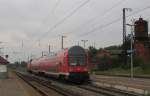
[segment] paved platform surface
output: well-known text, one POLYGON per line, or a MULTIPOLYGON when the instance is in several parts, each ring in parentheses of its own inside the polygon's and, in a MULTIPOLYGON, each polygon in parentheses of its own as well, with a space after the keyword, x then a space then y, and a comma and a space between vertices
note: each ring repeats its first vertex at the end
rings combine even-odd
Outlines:
POLYGON ((33 89, 28 85, 16 76, 15 73, 9 72, 8 77, 8 79, 0 79, 0 96, 39 96, 41 95, 37 94, 37 91, 36 93, 34 89, 33 89))
POLYGON ((97 75, 91 75, 92 80, 98 82, 105 83, 105 85, 108 84, 112 87, 113 86, 117 87, 116 86, 120 87, 120 89, 123 88, 121 89, 126 89, 130 90, 131 89, 135 89, 130 91, 134 91, 138 93, 143 93, 145 94, 150 93, 150 79, 136 78, 131 78, 133 79, 126 77, 118 77, 114 76, 116 77, 112 76, 97 75))

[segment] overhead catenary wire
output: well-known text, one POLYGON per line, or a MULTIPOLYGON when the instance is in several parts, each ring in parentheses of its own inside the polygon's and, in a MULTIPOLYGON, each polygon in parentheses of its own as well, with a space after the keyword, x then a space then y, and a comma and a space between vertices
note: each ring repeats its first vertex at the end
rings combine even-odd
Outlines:
POLYGON ((121 0, 115 4, 107 10, 102 14, 102 17, 109 13, 110 12, 115 8, 119 6, 127 0, 121 0))
MULTIPOLYGON (((61 0, 57 0, 53 7, 52 8, 52 9, 45 18, 46 19, 42 20, 41 24, 42 22, 42 26, 43 24, 47 24, 45 23, 50 19, 48 18, 52 18, 52 14, 53 16, 54 14, 56 10, 56 9, 60 3, 61 0), (50 13, 51 13, 51 14, 50 15, 50 13)), ((42 40, 39 39, 34 41, 36 42, 35 43, 39 42, 38 43, 38 46, 40 46, 40 41, 42 40)), ((40 33, 42 30, 40 26, 39 29, 40 33)), ((50 10, 50 9, 49 8, 49 10, 50 10)))
MULTIPOLYGON (((121 19, 122 21, 122 18, 118 18, 108 23, 97 27, 93 29, 88 32, 84 33, 80 35, 78 35, 78 38, 80 38, 84 36, 86 36, 97 31, 98 30, 108 27, 113 24, 119 22, 121 19)), ((148 7, 145 7, 141 9, 137 10, 130 14, 125 17, 129 17, 136 14, 141 12, 150 8, 150 6, 146 6, 148 7)))
MULTIPOLYGON (((82 34, 77 37, 82 37, 90 34, 93 33, 98 30, 101 29, 105 28, 115 23, 116 23, 122 19, 123 18, 118 18, 108 23, 97 27, 93 29, 88 32, 82 34)), ((135 14, 143 11, 150 8, 150 6, 147 6, 147 7, 140 9, 128 15, 127 17, 131 16, 135 14)), ((82 5, 86 4, 87 1, 90 1, 88 0, 83 3, 82 4, 82 5)), ((73 10, 71 13, 74 12, 73 10)), ((76 8, 77 9, 80 7, 76 8)), ((119 3, 118 2, 118 4, 119 4, 119 3)), ((80 4, 80 6, 81 6, 81 5, 80 4)), ((68 16, 68 15, 67 14, 67 16, 68 16)), ((65 18, 65 20, 66 20, 66 19, 65 18)), ((53 37, 54 37, 54 36, 53 35, 53 37)), ((56 38, 56 37, 55 36, 55 38, 56 38)))
POLYGON ((55 5, 52 10, 52 14, 54 14, 56 10, 56 9, 58 6, 61 0, 57 0, 56 4, 55 5))
POLYGON ((53 16, 55 12, 57 7, 58 7, 59 4, 61 0, 57 0, 51 11, 52 12, 49 12, 47 17, 42 21, 45 23, 46 23, 48 19, 52 17, 52 14, 53 16))
MULTIPOLYGON (((78 37, 82 37, 90 34, 96 32, 96 31, 107 27, 111 25, 120 21, 121 19, 122 21, 122 18, 118 18, 104 25, 99 26, 93 29, 88 32, 86 32, 78 36, 78 37)), ((141 12, 150 8, 150 6, 146 6, 148 7, 145 7, 134 12, 126 16, 127 17, 129 17, 136 14, 141 12)))
MULTIPOLYGON (((118 18, 108 23, 97 27, 93 29, 88 32, 86 32, 80 35, 78 35, 79 38, 85 36, 86 36, 97 31, 98 30, 108 27, 113 24, 118 22, 123 18, 118 18)), ((150 8, 150 6, 147 6, 147 7, 140 9, 128 15, 127 16, 127 17, 131 16, 135 14, 143 11, 150 8)), ((56 38, 54 35, 52 38, 56 38)), ((119 2, 118 3, 119 5, 119 2)), ((117 5, 117 4, 116 3, 116 5, 117 5)))
POLYGON ((69 18, 73 15, 81 8, 87 4, 90 0, 87 0, 85 1, 76 8, 66 16, 61 20, 58 22, 45 33, 38 39, 41 39, 45 36, 50 32, 51 32, 56 28, 62 24, 69 18))
MULTIPOLYGON (((105 11, 101 17, 103 17, 107 14, 112 10, 117 7, 121 4, 126 1, 126 0, 123 1, 121 0, 105 11)), ((90 0, 88 0, 83 3, 73 11, 71 12, 70 15, 73 15, 74 12, 76 12, 80 8, 89 2, 90 0)), ((60 0, 57 1, 54 8, 53 9, 52 13, 54 13, 53 11, 55 11, 56 8, 56 9, 59 3, 60 3, 60 0)), ((89 20, 82 25, 81 25, 82 26, 89 23, 90 22, 94 21, 95 18, 93 18, 89 20)), ((41 38, 47 35, 46 34, 48 34, 48 32, 52 31, 53 30, 53 26, 52 29, 49 29, 49 31, 42 36, 41 36, 41 38)), ((63 20, 66 20, 67 19, 67 16, 66 19, 65 18, 61 20, 60 23, 58 23, 58 25, 64 22, 63 20), (62 21, 62 22, 61 22, 62 21)), ((71 32, 62 33, 62 34, 71 34, 71 33, 74 33, 74 31, 71 32)), ((52 38, 56 38, 58 35, 54 35, 51 37, 51 40, 52 38)), ((68 15, 68 16, 70 16, 68 15)), ((57 24, 56 25, 57 26, 57 24)), ((79 28, 79 29, 81 29, 79 28)), ((39 41, 39 40, 38 41, 39 41)))
MULTIPOLYGON (((120 1, 116 3, 104 12, 100 17, 102 18, 110 12, 115 8, 119 6, 127 0, 120 0, 120 1)), ((90 23, 93 22, 96 17, 94 18, 92 18, 84 23, 85 24, 80 25, 79 28, 77 28, 74 30, 79 29, 83 28, 84 25, 85 27, 85 25, 90 23)), ((62 34, 70 34, 75 32, 73 31, 71 32, 66 32, 62 34)), ((97 15, 97 17, 98 17, 98 16, 97 15)))
MULTIPOLYGON (((122 0, 124 1, 121 0, 120 1, 116 3, 109 8, 104 12, 102 16, 99 17, 103 17, 110 12, 115 8, 119 6, 127 0, 122 0)), ((80 26, 83 27, 83 25, 88 24, 90 23, 88 22, 92 22, 95 18, 93 18, 89 20, 82 25, 80 26)), ((61 33, 64 34, 70 34, 75 32, 73 31, 71 32, 61 33)), ((54 37, 54 35, 50 38, 53 39, 51 38, 55 38, 59 35, 55 35, 54 37)), ((86 2, 82 4, 88 3, 86 2)), ((98 17, 98 16, 97 15, 97 17, 98 17)))
MULTIPOLYGON (((47 16, 42 22, 44 25, 50 17, 51 19, 52 17, 53 14, 54 16, 56 9, 60 3, 61 1, 62 0, 57 0, 51 11, 52 12, 49 12, 47 16), (51 13, 51 14, 50 15, 50 13, 51 13)), ((41 43, 41 39, 39 39, 34 41, 37 43, 38 41, 38 45, 40 48, 41 44, 40 41, 41 43)), ((54 37, 58 36, 56 35, 57 36, 52 36, 54 37)))

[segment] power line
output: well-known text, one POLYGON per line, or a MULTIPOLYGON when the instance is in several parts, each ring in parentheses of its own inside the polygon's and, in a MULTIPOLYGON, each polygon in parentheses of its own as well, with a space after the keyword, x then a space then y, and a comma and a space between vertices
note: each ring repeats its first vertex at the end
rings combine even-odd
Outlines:
MULTIPOLYGON (((121 18, 117 18, 119 19, 116 19, 104 25, 99 26, 95 28, 90 31, 80 35, 77 37, 82 37, 87 35, 93 33, 98 30, 101 29, 105 28, 113 24, 118 22, 119 21, 123 19, 121 18)), ((150 6, 148 6, 142 9, 140 9, 134 12, 129 15, 125 16, 128 17, 129 17, 136 14, 141 12, 150 8, 150 6)))
POLYGON ((127 0, 121 0, 115 4, 110 8, 106 11, 104 12, 106 13, 103 13, 102 17, 108 13, 112 11, 110 10, 112 10, 117 7, 121 4, 127 0))
POLYGON ((82 34, 77 37, 82 37, 87 35, 93 33, 98 30, 101 29, 105 28, 121 20, 121 18, 120 18, 113 20, 113 21, 108 23, 104 25, 102 25, 93 29, 90 31, 82 34))
POLYGON ((64 23, 67 19, 73 15, 75 14, 73 13, 75 13, 81 8, 89 2, 91 0, 87 0, 81 4, 75 9, 65 17, 57 23, 44 34, 41 36, 41 38, 45 36, 50 32, 52 31, 60 25, 64 23))
MULTIPOLYGON (((117 7, 121 4, 127 0, 121 0, 118 2, 111 7, 102 14, 100 17, 104 17, 107 13, 109 13, 110 11, 117 7)), ((96 17, 94 18, 92 18, 86 22, 84 24, 80 25, 80 27, 78 27, 77 29, 80 29, 83 28, 83 25, 85 26, 87 24, 91 23, 92 21, 94 21, 94 20, 96 17)), ((62 34, 71 34, 71 33, 74 33, 74 31, 71 32, 67 32, 62 34)), ((97 16, 98 17, 98 16, 97 16)))
MULTIPOLYGON (((44 24, 48 21, 49 17, 52 18, 52 16, 55 12, 55 11, 59 4, 61 0, 57 0, 51 11, 52 12, 47 13, 49 14, 43 19, 45 20, 42 20, 42 24, 44 24), (53 14, 50 14, 51 13, 53 14)), ((40 46, 40 41, 42 40, 39 39, 34 41, 37 42, 38 42, 38 46, 40 46)), ((42 30, 40 26, 39 28, 40 32, 42 30)), ((49 8, 49 10, 50 10, 50 9, 49 8)))
MULTIPOLYGON (((118 2, 107 10, 108 11, 105 11, 101 17, 105 16, 105 15, 118 6, 122 3, 126 1, 126 0, 123 1, 121 0, 118 2)), ((76 9, 77 12, 78 8, 80 8, 83 6, 91 0, 88 0, 86 1, 77 8, 76 9), (80 7, 80 6, 81 6, 81 7, 80 7)), ((80 26, 86 25, 84 24, 89 24, 89 22, 91 22, 96 18, 93 18, 89 20, 82 25, 80 26)), ((58 5, 60 1, 58 0, 54 8, 52 9, 55 10, 58 5)), ((75 32, 73 30, 72 32, 67 32, 62 34, 70 34, 75 32)), ((57 34, 56 36, 52 36, 51 38, 56 38, 57 34)), ((44 37, 49 31, 43 36, 41 37, 44 37)), ((76 10, 72 11, 73 12, 76 10)), ((50 30, 51 31, 54 29, 50 30)), ((97 15, 97 17, 98 17, 98 16, 97 15)), ((79 28, 80 30, 80 27, 79 28)))
MULTIPOLYGON (((45 24, 48 20, 50 16, 51 19, 53 14, 55 13, 56 8, 57 8, 61 0, 57 0, 56 3, 53 7, 52 9, 51 12, 50 11, 44 20, 42 20, 42 23, 45 24), (50 13, 51 13, 51 14, 50 13)), ((41 31, 41 28, 39 29, 41 31)), ((49 9, 50 10, 50 9, 49 9)), ((38 41, 39 41, 39 40, 38 41)))
POLYGON ((147 6, 147 7, 140 9, 134 12, 127 16, 128 17, 136 14, 141 12, 150 8, 150 6, 147 6))
MULTIPOLYGON (((101 29, 105 28, 113 24, 118 22, 118 21, 122 20, 122 18, 118 18, 104 25, 102 25, 91 30, 91 31, 84 33, 78 36, 81 37, 85 36, 91 33, 93 33, 98 30, 101 29)), ((150 7, 150 6, 147 6, 147 7, 140 9, 132 13, 125 17, 128 17, 143 11, 149 9, 150 7)), ((53 35, 53 37, 54 37, 54 36, 53 35)), ((55 36, 55 38, 56 38, 56 37, 55 36)))
POLYGON ((54 14, 56 9, 58 6, 61 0, 57 0, 57 1, 54 7, 53 6, 52 14, 54 14))
MULTIPOLYGON (((57 0, 55 5, 53 7, 51 11, 51 12, 49 12, 45 19, 44 18, 43 23, 46 23, 50 16, 51 18, 51 15, 53 15, 57 7, 61 0, 57 0), (51 14, 49 13, 53 13, 51 14)), ((49 8, 49 10, 50 10, 50 9, 49 8)))

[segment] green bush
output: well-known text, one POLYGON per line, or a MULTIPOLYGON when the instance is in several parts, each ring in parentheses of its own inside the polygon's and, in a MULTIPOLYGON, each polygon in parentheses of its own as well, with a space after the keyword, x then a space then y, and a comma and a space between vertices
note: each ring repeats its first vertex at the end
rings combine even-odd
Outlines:
POLYGON ((144 64, 143 58, 142 60, 140 57, 134 57, 133 60, 134 67, 140 66, 144 64))
POLYGON ((146 62, 142 64, 141 65, 142 69, 147 72, 148 71, 150 71, 150 61, 149 61, 147 62, 146 62))

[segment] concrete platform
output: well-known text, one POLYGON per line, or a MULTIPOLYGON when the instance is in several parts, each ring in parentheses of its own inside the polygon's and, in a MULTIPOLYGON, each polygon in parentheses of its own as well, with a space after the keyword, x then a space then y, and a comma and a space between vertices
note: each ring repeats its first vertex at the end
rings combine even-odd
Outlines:
POLYGON ((35 90, 24 82, 13 73, 11 72, 9 72, 8 77, 8 79, 0 79, 0 96, 40 96, 35 90))
POLYGON ((133 78, 131 79, 132 78, 122 77, 118 77, 114 76, 116 77, 111 76, 97 75, 91 75, 92 80, 96 82, 95 84, 101 86, 105 87, 109 87, 116 88, 122 90, 134 92, 140 94, 146 94, 144 95, 150 94, 150 79, 133 78))
POLYGON ((7 65, 1 65, 0 63, 0 79, 6 79, 8 76, 7 69, 7 65))

